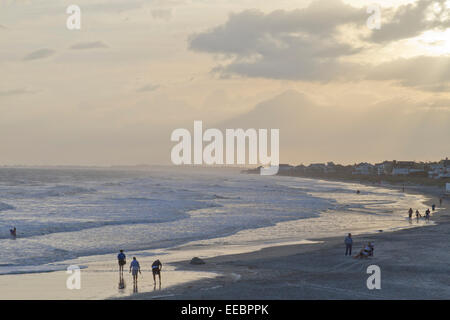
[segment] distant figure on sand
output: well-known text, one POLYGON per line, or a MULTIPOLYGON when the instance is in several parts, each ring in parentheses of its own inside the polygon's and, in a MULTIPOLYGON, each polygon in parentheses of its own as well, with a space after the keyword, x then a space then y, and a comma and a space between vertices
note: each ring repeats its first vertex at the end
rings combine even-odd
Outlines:
POLYGON ((13 227, 13 229, 10 229, 10 232, 11 236, 15 238, 16 236, 16 227, 13 227))
POLYGON ((439 199, 440 207, 442 206, 442 200, 443 202, 442 198, 439 199))
POLYGON ((120 250, 120 252, 117 257, 118 258, 119 270, 120 273, 123 273, 123 269, 125 264, 126 264, 126 256, 123 252, 123 250, 120 250))
POLYGON ((427 209, 425 213, 425 218, 428 222, 430 217, 430 213, 431 213, 429 209, 427 209))
POLYGON ((432 210, 434 213, 436 206, 434 203, 432 206, 432 210))
POLYGON ((360 194, 360 190, 357 190, 356 193, 359 194, 360 194))
POLYGON ((141 273, 140 268, 139 262, 136 259, 136 257, 133 257, 133 260, 130 265, 130 272, 132 273, 133 279, 134 284, 137 284, 138 272, 141 273))
POLYGON ((413 209, 411 207, 408 212, 409 218, 411 221, 413 213, 413 209))
POLYGON ((348 233, 348 235, 345 239, 344 242, 346 246, 345 256, 350 255, 351 257, 352 251, 352 246, 353 242, 351 233, 348 233))
POLYGON ((159 279, 159 283, 161 287, 161 278, 162 262, 161 264, 160 260, 157 260, 153 262, 152 266, 152 270, 154 282, 155 287, 156 285, 156 275, 158 275, 159 279))

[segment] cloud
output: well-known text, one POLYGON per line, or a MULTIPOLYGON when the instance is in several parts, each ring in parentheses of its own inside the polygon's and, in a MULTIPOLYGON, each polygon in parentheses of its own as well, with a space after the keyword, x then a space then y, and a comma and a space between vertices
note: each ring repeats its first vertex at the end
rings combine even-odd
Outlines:
POLYGON ((21 89, 2 90, 0 90, 0 96, 5 97, 10 96, 21 95, 26 94, 33 93, 35 92, 25 89, 21 88, 21 89))
POLYGON ((228 58, 232 58, 232 62, 224 66, 218 66, 214 70, 224 76, 238 74, 253 77, 260 77, 284 79, 326 81, 340 77, 345 77, 350 73, 356 74, 359 66, 355 64, 341 61, 341 57, 346 57, 357 53, 361 50, 336 39, 338 26, 349 24, 362 24, 367 18, 367 13, 362 9, 355 8, 337 0, 329 1, 322 0, 314 2, 307 8, 290 11, 278 10, 268 14, 255 10, 247 10, 237 14, 230 15, 229 20, 223 25, 202 33, 191 36, 189 40, 189 46, 191 50, 217 54, 221 54, 228 58))
POLYGON ((172 17, 172 9, 170 8, 156 8, 158 9, 153 9, 151 10, 151 14, 154 19, 158 19, 167 21, 171 19, 172 17))
POLYGON ((93 42, 83 42, 75 44, 70 47, 70 49, 77 50, 95 49, 100 48, 108 48, 110 47, 103 42, 101 41, 95 41, 93 42))
POLYGON ((34 60, 46 58, 52 56, 55 52, 54 50, 45 48, 44 49, 40 49, 32 52, 27 55, 22 59, 24 60, 34 60))
POLYGON ((437 29, 444 30, 450 27, 450 18, 448 4, 448 0, 422 0, 401 6, 395 10, 382 9, 382 16, 386 14, 391 16, 387 21, 382 23, 380 30, 374 30, 367 39, 372 42, 381 43, 385 43, 415 37, 428 30, 437 29))
POLYGON ((320 0, 312 2, 307 8, 288 11, 278 10, 266 14, 257 10, 248 10, 230 15, 227 22, 212 29, 192 35, 189 39, 189 48, 194 51, 212 54, 224 60, 211 70, 225 78, 235 75, 261 78, 324 82, 334 81, 385 80, 395 80, 398 84, 429 91, 443 91, 448 89, 450 80, 448 76, 448 58, 432 57, 418 57, 375 65, 369 58, 363 59, 369 47, 372 51, 386 43, 415 36, 430 28, 442 28, 450 26, 450 18, 447 9, 436 13, 434 4, 444 6, 444 0, 421 0, 414 4, 403 5, 395 9, 387 9, 385 21, 381 26, 381 30, 370 31, 369 35, 358 35, 357 30, 365 27, 369 16, 365 8, 359 9, 346 4, 339 0, 320 0), (349 35, 353 35, 360 41, 351 43, 347 41, 349 35), (357 53, 362 58, 356 63, 354 58, 357 53))
POLYGON ((137 92, 151 92, 157 90, 160 86, 161 85, 156 85, 148 84, 150 85, 146 85, 138 89, 137 88, 137 92))
POLYGON ((4 30, 9 29, 7 27, 1 24, 0 25, 0 30, 4 30))

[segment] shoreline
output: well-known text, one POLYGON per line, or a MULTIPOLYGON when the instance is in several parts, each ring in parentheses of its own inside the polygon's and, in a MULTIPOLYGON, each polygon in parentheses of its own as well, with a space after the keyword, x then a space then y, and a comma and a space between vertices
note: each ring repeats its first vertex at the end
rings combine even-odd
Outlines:
MULTIPOLYGON (((292 257, 302 253, 306 255, 329 250, 331 244, 341 244, 343 240, 339 237, 322 237, 318 235, 314 238, 309 238, 305 241, 296 239, 292 241, 282 242, 266 242, 256 241, 251 245, 238 245, 219 247, 210 245, 205 247, 200 243, 193 242, 167 249, 146 250, 126 253, 129 261, 134 254, 138 255, 141 266, 149 266, 156 256, 169 255, 165 257, 165 267, 162 274, 163 278, 163 289, 159 291, 154 289, 151 275, 145 267, 144 277, 139 282, 139 293, 132 291, 130 287, 132 282, 128 279, 128 271, 125 278, 129 286, 123 290, 118 290, 116 265, 111 263, 111 255, 103 255, 84 257, 63 262, 64 265, 73 264, 87 267, 83 269, 82 288, 88 290, 83 293, 76 290, 69 291, 65 287, 67 277, 66 270, 6 275, 2 276, 1 284, 13 290, 2 294, 3 299, 140 299, 209 299, 209 293, 228 286, 264 277, 270 278, 277 282, 276 272, 266 270, 252 260, 266 260, 268 265, 275 265, 279 259, 292 257), (189 265, 189 260, 197 255, 205 259, 207 265, 195 266, 189 265), (199 298, 191 295, 186 292, 193 289, 205 294, 199 298), (19 291, 28 288, 27 295, 21 295, 19 291), (40 291, 44 285, 48 289, 44 292, 40 291), (20 282, 20 286, 13 285, 20 282)), ((355 239, 378 236, 374 228, 372 232, 366 231, 355 237, 355 239)), ((236 299, 235 293, 229 293, 216 299, 236 299)), ((429 198, 430 194, 416 189, 413 193, 429 198)), ((423 228, 405 228, 389 231, 389 233, 423 228)), ((249 294, 245 299, 254 299, 253 294, 249 294)), ((296 295, 283 297, 289 299, 296 295)), ((354 250, 360 250, 355 244, 354 250)), ((238 292, 246 292, 238 288, 238 292)), ((279 269, 284 269, 282 264, 279 269)), ((379 186, 385 188, 390 186, 379 186)))
MULTIPOLYGON (((204 265, 190 265, 188 260, 172 264, 181 272, 199 271, 214 272, 221 275, 215 278, 190 282, 162 291, 143 293, 121 298, 125 299, 178 299, 185 300, 215 299, 219 300, 244 299, 307 299, 450 299, 450 280, 446 272, 450 259, 450 246, 447 236, 450 232, 450 210, 444 206, 449 204, 448 199, 444 199, 443 208, 439 208, 432 216, 431 220, 437 223, 421 227, 416 227, 377 233, 367 233, 354 236, 353 256, 359 251, 362 245, 370 241, 375 243, 375 256, 367 259, 355 259, 344 255, 343 237, 336 237, 307 239, 318 242, 311 244, 287 245, 274 246, 251 252, 218 256, 206 259, 204 265), (367 267, 374 264, 381 268, 381 290, 369 290, 366 285, 367 277, 367 267)), ((423 195, 428 199, 424 203, 431 207, 441 195, 433 187, 409 186, 404 192, 423 195)), ((397 191, 397 186, 383 186, 397 191)))

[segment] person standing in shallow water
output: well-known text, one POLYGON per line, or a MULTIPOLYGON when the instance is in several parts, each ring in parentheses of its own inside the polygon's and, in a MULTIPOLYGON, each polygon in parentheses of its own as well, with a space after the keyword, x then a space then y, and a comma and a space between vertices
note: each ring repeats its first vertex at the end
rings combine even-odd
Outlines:
POLYGON ((353 242, 351 233, 350 232, 346 238, 345 238, 344 242, 346 246, 345 256, 350 255, 351 257, 352 251, 352 246, 353 242))
POLYGON ((411 221, 413 213, 413 209, 411 207, 408 212, 409 218, 411 221))

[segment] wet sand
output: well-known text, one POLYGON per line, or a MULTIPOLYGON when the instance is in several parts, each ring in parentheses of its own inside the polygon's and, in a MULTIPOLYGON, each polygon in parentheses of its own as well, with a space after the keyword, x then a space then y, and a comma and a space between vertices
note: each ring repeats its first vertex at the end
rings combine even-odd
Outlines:
MULTIPOLYGON (((354 237, 353 255, 357 253, 363 245, 370 241, 375 244, 375 256, 365 259, 356 259, 345 255, 344 237, 320 239, 321 243, 271 247, 249 253, 219 256, 205 260, 206 264, 194 266, 187 261, 176 263, 177 270, 192 271, 204 271, 221 273, 220 277, 197 281, 165 290, 167 297, 161 297, 154 293, 145 293, 132 296, 126 299, 353 299, 450 299, 450 210, 439 207, 437 212, 432 215, 431 220, 435 222, 423 227, 407 229, 394 232, 382 232, 374 234, 359 235, 354 237), (369 265, 378 265, 381 270, 381 289, 368 290, 366 283, 368 278, 367 269, 369 265)), ((438 203, 438 192, 434 189, 413 188, 406 191, 425 193, 430 199, 427 204, 438 203)), ((442 207, 449 206, 450 199, 446 198, 442 207)), ((413 225, 417 222, 412 220, 413 225)))

